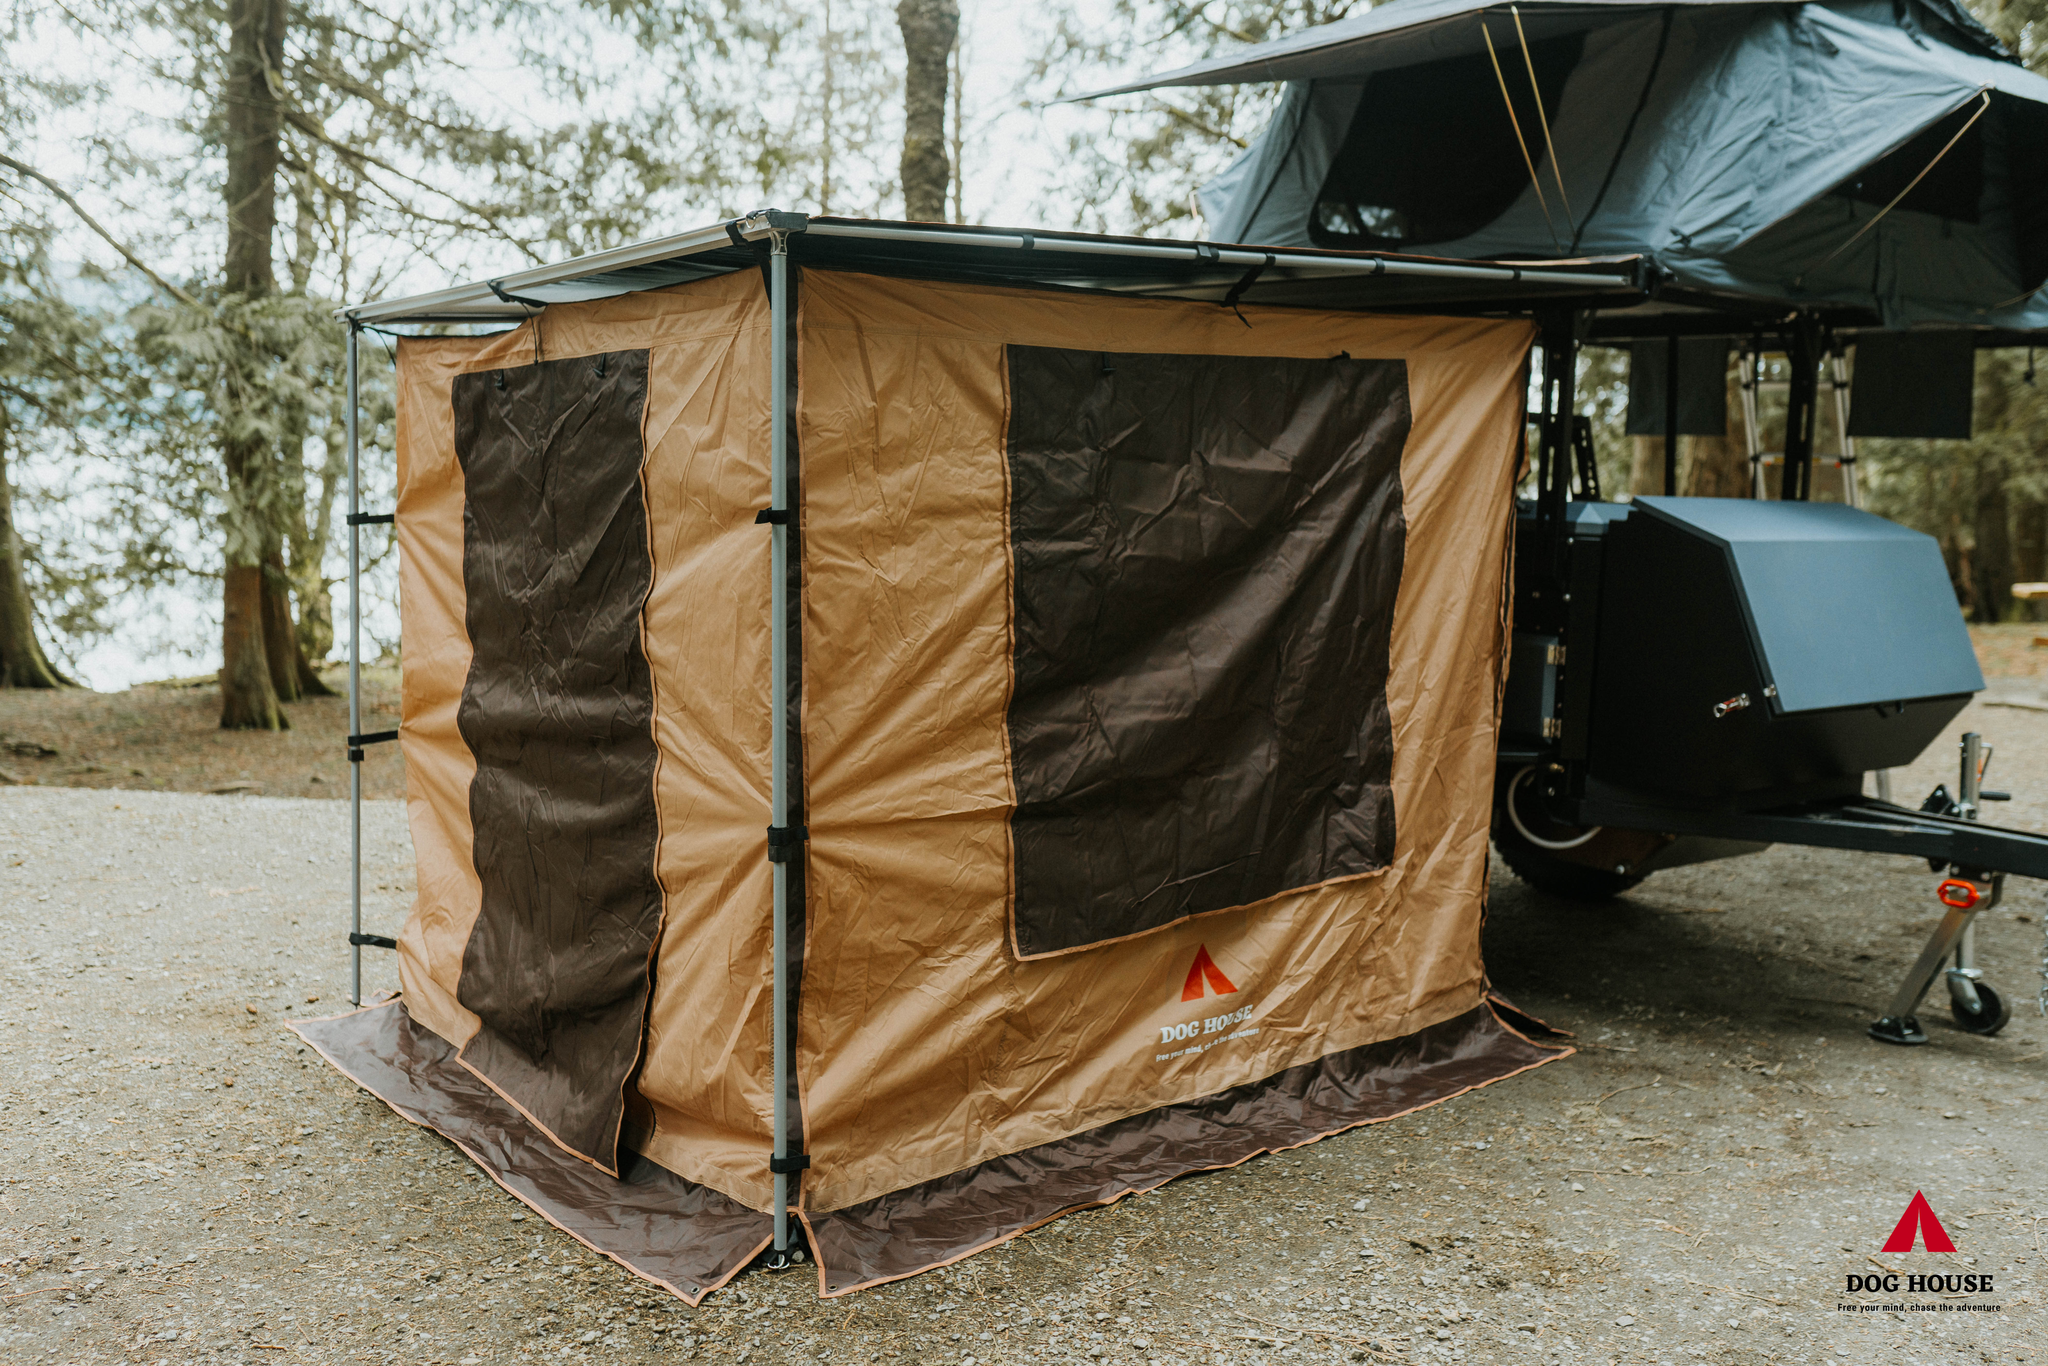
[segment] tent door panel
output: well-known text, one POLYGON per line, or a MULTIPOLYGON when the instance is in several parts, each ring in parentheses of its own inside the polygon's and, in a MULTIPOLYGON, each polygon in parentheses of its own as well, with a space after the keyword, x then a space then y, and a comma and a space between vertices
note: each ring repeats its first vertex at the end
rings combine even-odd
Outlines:
POLYGON ((1404 361, 1120 354, 1012 346, 1008 351, 1014 686, 1008 716, 1013 784, 1014 948, 1024 958, 1080 949, 1385 866, 1393 855, 1392 734, 1386 699, 1390 635, 1406 537, 1399 466, 1411 423, 1404 361))
POLYGON ((652 575, 641 473, 649 354, 627 351, 460 376, 453 386, 457 451, 466 479, 463 563, 473 661, 459 706, 458 726, 478 765, 469 796, 482 907, 464 954, 457 998, 483 1022, 461 1058, 569 1150, 615 1171, 625 1083, 638 1058, 661 898, 654 872, 657 836, 651 678, 640 623, 652 575))

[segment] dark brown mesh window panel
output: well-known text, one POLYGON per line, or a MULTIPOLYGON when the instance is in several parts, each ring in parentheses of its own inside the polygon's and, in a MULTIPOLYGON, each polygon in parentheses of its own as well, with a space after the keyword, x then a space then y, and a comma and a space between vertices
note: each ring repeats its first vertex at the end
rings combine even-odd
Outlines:
POLYGON ((1014 947, 1025 958, 1082 948, 1386 865, 1394 848, 1391 727, 1386 702, 1390 633, 1405 540, 1399 465, 1411 420, 1402 361, 1123 354, 1010 347, 1010 460, 1015 684, 1008 717, 1014 785, 1014 947))
POLYGON ((453 384, 457 452, 466 480, 463 557, 467 630, 475 653, 458 710, 458 727, 478 766, 469 797, 482 908, 466 948, 457 996, 483 1023, 462 1057, 569 1149, 615 1171, 625 1083, 637 1060, 661 899, 654 873, 657 833, 651 679, 641 640, 641 611, 652 580, 646 512, 640 481, 648 353, 634 350, 461 376, 453 384))

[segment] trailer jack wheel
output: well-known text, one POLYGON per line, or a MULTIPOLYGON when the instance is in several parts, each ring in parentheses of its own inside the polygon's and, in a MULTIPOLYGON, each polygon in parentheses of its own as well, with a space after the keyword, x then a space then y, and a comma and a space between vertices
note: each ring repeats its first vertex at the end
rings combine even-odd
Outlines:
POLYGON ((1981 981, 1972 982, 1975 1001, 1974 1006, 1965 1002, 1951 983, 1951 1011, 1957 1027, 1968 1033, 1987 1037, 1995 1035, 2009 1022, 2011 1012, 2009 1004, 1993 989, 1981 981))

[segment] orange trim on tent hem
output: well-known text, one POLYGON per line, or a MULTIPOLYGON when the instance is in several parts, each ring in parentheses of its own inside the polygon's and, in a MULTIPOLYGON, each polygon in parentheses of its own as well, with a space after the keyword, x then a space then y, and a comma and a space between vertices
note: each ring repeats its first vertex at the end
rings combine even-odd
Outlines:
MULTIPOLYGON (((826 1288, 824 1263, 819 1262, 820 1299, 830 1299, 946 1267, 1082 1210, 1108 1207, 1130 1196, 1148 1193, 1185 1176, 1237 1167, 1259 1156, 1289 1151, 1353 1130, 1404 1117, 1576 1054, 1577 1048, 1539 1043, 1520 1033, 1499 1016, 1489 999, 1482 1002, 1502 1027, 1535 1047, 1554 1051, 1551 1055, 1499 1075, 1393 1113, 1338 1126, 1293 1143, 1258 1149, 1234 1161, 1192 1168, 1148 1185, 1131 1187, 1108 1198, 1065 1207, 1043 1219, 916 1270, 862 1281, 834 1291, 826 1288)), ((800 1213, 807 1233, 812 1231, 807 1213, 800 1213)), ((814 1232, 810 1237, 814 1254, 819 1245, 814 1232)))
MULTIPOLYGON (((1114 938, 1092 941, 1087 944, 1035 954, 1024 954, 1018 942, 1013 889, 1009 929, 1010 948, 1019 962, 1039 962, 1086 952, 1138 939, 1204 918, 1234 912, 1256 910, 1284 898, 1350 882, 1376 878, 1388 872, 1394 866, 1390 863, 1377 868, 1339 876, 1283 890, 1249 903, 1191 913, 1174 920, 1114 938)), ((1013 854, 1011 877, 1014 889, 1015 875, 1013 854)))
POLYGON ((510 1186, 470 1148, 430 1123, 415 1119, 383 1096, 355 1079, 340 1062, 317 1042, 299 1031, 298 1024, 330 1021, 397 1004, 398 997, 394 996, 379 1004, 320 1019, 288 1023, 286 1027, 299 1036, 338 1072, 393 1111, 402 1120, 440 1135, 470 1158, 477 1168, 515 1199, 562 1233, 639 1278, 664 1289, 695 1309, 709 1294, 726 1285, 750 1265, 774 1241, 771 1234, 721 1277, 701 1288, 694 1297, 673 1285, 635 1267, 563 1225, 544 1209, 510 1186))

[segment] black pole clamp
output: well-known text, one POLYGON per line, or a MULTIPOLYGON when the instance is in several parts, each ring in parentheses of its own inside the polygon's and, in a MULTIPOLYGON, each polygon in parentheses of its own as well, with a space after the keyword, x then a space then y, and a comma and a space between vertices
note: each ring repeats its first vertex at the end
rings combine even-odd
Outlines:
POLYGON ((793 1175, 808 1169, 811 1165, 810 1155, 806 1153, 799 1153, 784 1157, 779 1157, 771 1154, 769 1161, 769 1169, 772 1175, 793 1175))
POLYGON ((364 747, 373 744, 395 741, 399 738, 399 731, 392 730, 381 732, 349 735, 346 740, 348 762, 359 763, 364 760, 364 747))
POLYGON ((352 932, 349 936, 349 943, 356 947, 371 947, 389 949, 397 949, 396 939, 380 935, 352 932))
POLYGON ((783 863, 792 861, 791 851, 809 839, 807 826, 767 826, 769 860, 774 863, 783 863))

